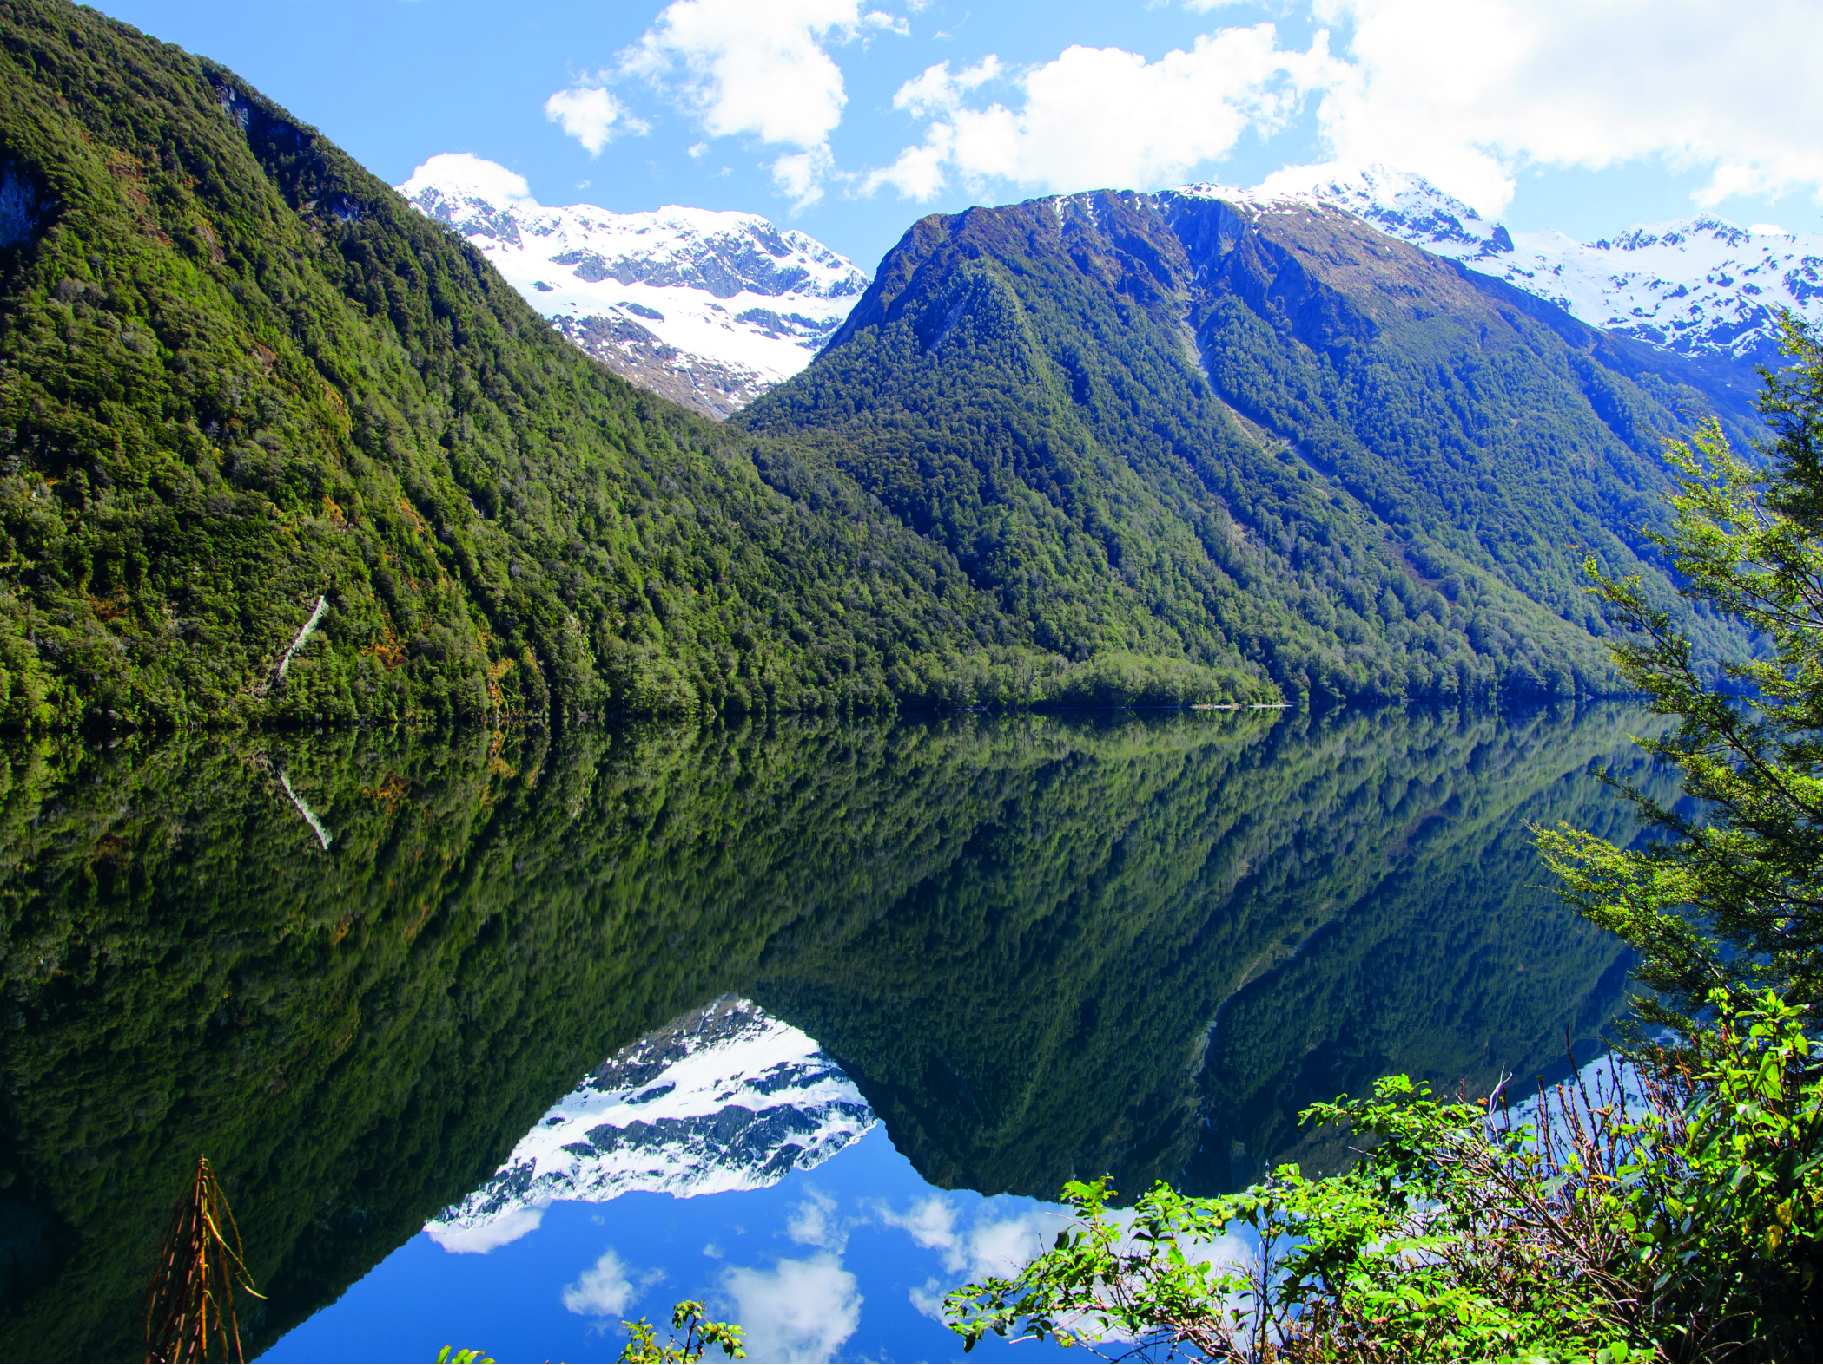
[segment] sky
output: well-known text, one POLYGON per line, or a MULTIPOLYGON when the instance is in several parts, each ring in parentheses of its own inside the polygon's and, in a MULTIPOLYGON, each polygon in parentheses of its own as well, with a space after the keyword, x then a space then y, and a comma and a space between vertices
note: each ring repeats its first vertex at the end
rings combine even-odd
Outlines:
POLYGON ((1823 87, 1810 68, 1823 46, 1823 4, 1803 0, 1321 0, 1260 4, 1219 0, 468 0, 104 0, 99 8, 154 35, 220 61, 395 185, 435 153, 468 153, 510 167, 540 202, 636 211, 672 204, 755 212, 810 233, 869 270, 919 216, 1094 188, 1156 189, 1199 180, 1293 188, 1357 167, 1382 163, 1418 174, 1516 230, 1558 228, 1584 240, 1700 212, 1803 232, 1823 231, 1823 87))

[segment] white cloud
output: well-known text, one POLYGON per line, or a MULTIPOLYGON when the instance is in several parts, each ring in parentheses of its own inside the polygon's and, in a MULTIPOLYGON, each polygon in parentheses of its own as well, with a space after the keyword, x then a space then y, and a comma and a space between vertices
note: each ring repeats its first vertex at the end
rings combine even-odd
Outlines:
POLYGON ((649 131, 649 126, 642 121, 631 117, 610 91, 599 86, 582 85, 558 91, 549 97, 544 107, 547 119, 559 123, 566 134, 576 138, 592 156, 597 155, 615 135, 617 130, 638 133, 649 131))
POLYGON ((1266 23, 1205 34, 1188 50, 1171 51, 1155 62, 1123 49, 1071 46, 1052 61, 1011 75, 993 57, 952 76, 946 64, 930 68, 898 90, 894 106, 930 121, 922 144, 904 149, 892 165, 867 177, 864 189, 890 185, 909 198, 929 198, 954 178, 967 185, 995 179, 1044 189, 1153 188, 1183 179, 1194 166, 1224 156, 1250 128, 1267 134, 1283 126, 1297 109, 1301 91, 1328 83, 1331 60, 1322 34, 1308 53, 1281 49, 1274 26, 1266 23), (973 108, 963 102, 968 89, 994 79, 1007 79, 1018 92, 1016 101, 973 108))
POLYGON ((950 113, 959 106, 963 94, 1001 75, 1003 68, 997 56, 991 54, 976 65, 951 74, 948 61, 927 68, 920 76, 904 83, 894 94, 893 107, 908 111, 917 118, 950 113))
POLYGON ((987 1205, 972 1227, 960 1229, 956 1207, 942 1197, 933 1194, 902 1214, 884 1207, 879 1215, 885 1224, 906 1230, 917 1245, 941 1252, 945 1272, 974 1282, 991 1275, 1009 1275, 1053 1244, 1057 1233, 1074 1222, 1072 1211, 1059 1205, 1036 1204, 1005 1217, 992 1217, 987 1205))
MULTIPOLYGON (((940 1252, 945 1278, 932 1277, 908 1291, 909 1301, 918 1312, 939 1322, 945 1321, 943 1306, 947 1293, 965 1283, 979 1283, 991 1276, 1009 1277, 1055 1244, 1058 1233, 1075 1224, 1073 1211, 1061 1205, 1037 1203, 1015 1208, 1010 1216, 995 1216, 995 1203, 982 1204, 973 1227, 959 1228, 957 1206, 934 1194, 901 1213, 882 1206, 878 1215, 885 1224, 905 1230, 919 1246, 940 1252)), ((1225 1234, 1212 1243, 1199 1243, 1180 1238, 1179 1245, 1190 1262, 1208 1261, 1231 1265, 1243 1264, 1251 1254, 1246 1238, 1225 1234)), ((1135 1214, 1129 1208, 1110 1210, 1109 1219, 1116 1227, 1129 1227, 1135 1214)), ((1072 1330, 1087 1330, 1087 1325, 1079 1321, 1072 1330)), ((1135 1250, 1123 1237, 1123 1246, 1135 1250)))
POLYGON ((1823 119, 1823 87, 1813 77, 1814 54, 1823 48, 1823 9, 1809 0, 1766 0, 1746 6, 1715 0, 1318 0, 1317 17, 1350 29, 1347 67, 1339 69, 1318 110, 1321 131, 1339 165, 1351 168, 1380 161, 1418 172, 1490 215, 1501 211, 1512 196, 1514 171, 1528 165, 1601 169, 1642 158, 1663 158, 1672 168, 1709 170, 1698 202, 1711 203, 1732 193, 1773 194, 1823 185, 1823 147, 1813 132, 1823 119))
POLYGON ((786 1231, 791 1240, 801 1245, 816 1247, 840 1254, 847 1246, 848 1228, 835 1218, 836 1202, 816 1189, 808 1189, 807 1198, 796 1206, 788 1219, 786 1231))
POLYGON ((490 201, 498 202, 530 198, 529 186, 523 177, 500 164, 468 153, 445 153, 432 156, 417 167, 401 190, 409 198, 414 198, 426 187, 471 189, 490 201))
MULTIPOLYGON (((1823 45, 1823 7, 1812 0, 1766 0, 1749 7, 1721 0, 1312 0, 1308 13, 1321 26, 1306 51, 1282 47, 1273 24, 1221 27, 1155 61, 1117 48, 1068 47, 1052 61, 1014 72, 991 59, 953 74, 944 63, 901 85, 894 105, 925 124, 921 139, 860 182, 866 191, 889 186, 908 198, 926 199, 951 186, 998 182, 1050 190, 1159 187, 1224 158, 1247 132, 1271 136, 1314 102, 1323 165, 1290 168, 1267 183, 1285 189, 1378 163, 1418 173, 1492 217, 1510 203, 1518 172, 1529 167, 1603 169, 1648 158, 1708 177, 1695 198, 1705 206, 1731 195, 1823 191, 1823 88, 1810 69, 1823 45), (1011 97, 984 104, 974 87, 996 79, 1007 83, 1011 97)), ((1219 0, 1185 0, 1194 13, 1221 10, 1219 0)))
POLYGON ((723 1289, 735 1302, 734 1318, 746 1329, 747 1353, 751 1359, 778 1361, 827 1361, 858 1328, 862 1301, 855 1275, 843 1269, 837 1257, 824 1251, 804 1260, 780 1260, 771 1272, 742 1267, 729 1268, 723 1279, 723 1289))
POLYGON ((823 182, 835 173, 835 162, 827 148, 820 147, 808 151, 783 155, 777 158, 770 167, 774 184, 778 191, 792 199, 794 208, 802 209, 823 197, 823 182))
POLYGON ((673 0, 637 44, 622 55, 622 70, 669 83, 696 110, 705 129, 713 135, 754 134, 764 141, 808 148, 822 144, 839 123, 846 97, 841 70, 827 52, 824 40, 831 30, 852 29, 860 22, 856 0, 776 0, 760 5, 747 0, 673 0))
POLYGON ((523 1237, 538 1229, 545 1211, 543 1207, 528 1207, 514 1210, 504 1216, 474 1227, 460 1227, 431 1222, 424 1227, 427 1235, 445 1251, 457 1254, 484 1254, 523 1237))
POLYGON ((672 0, 639 41, 621 53, 620 74, 645 78, 683 102, 710 136, 751 136, 763 143, 798 149, 772 162, 775 182, 801 207, 821 197, 821 183, 836 171, 827 140, 841 122, 847 97, 843 74, 828 49, 877 32, 908 33, 905 19, 876 10, 863 12, 857 0, 672 0))
POLYGON ((593 1265, 562 1291, 562 1303, 573 1314, 605 1318, 620 1317, 636 1295, 662 1278, 662 1271, 648 1271, 635 1277, 612 1247, 608 1247, 593 1265))

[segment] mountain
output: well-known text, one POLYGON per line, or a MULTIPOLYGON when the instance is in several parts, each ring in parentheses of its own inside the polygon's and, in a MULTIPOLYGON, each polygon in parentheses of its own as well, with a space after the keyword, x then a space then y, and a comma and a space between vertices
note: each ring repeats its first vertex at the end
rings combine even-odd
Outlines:
MULTIPOLYGON (((1271 205, 1199 191, 1150 195, 1102 192, 924 218, 904 236, 832 342, 802 374, 764 395, 732 420, 748 430, 809 444, 919 532, 952 550, 978 589, 1032 628, 1037 647, 1081 658, 1131 649, 1264 673, 1285 692, 1310 698, 1595 693, 1610 688, 1601 615, 1581 590, 1580 559, 1589 550, 1678 609, 1668 571, 1643 532, 1664 523, 1662 439, 1683 429, 1686 412, 1717 408, 1741 435, 1751 415, 1699 365, 1581 324, 1562 309, 1383 234, 1346 210, 1304 201, 1271 205)), ((1683 614, 1711 653, 1737 643, 1683 614)))
MULTIPOLYGON (((1743 228, 1710 215, 1635 228, 1586 244, 1557 231, 1512 232, 1414 175, 1379 166, 1290 195, 1240 191, 1212 185, 1192 186, 1183 192, 1265 207, 1305 204, 1343 208, 1387 233, 1552 302, 1592 326, 1695 360, 1777 363, 1776 313, 1786 308, 1813 322, 1823 322, 1823 235, 1792 233, 1766 225, 1743 228)), ((1750 373, 1736 381, 1751 386, 1750 373)))
POLYGON ((680 1198, 770 1187, 793 1170, 815 1168, 871 1129, 876 1120, 855 1086, 806 1034, 737 997, 722 997, 631 1043, 588 1074, 531 1129, 489 1181, 426 1223, 426 1233, 448 1251, 485 1251, 535 1229, 546 1206, 557 1200, 605 1202, 630 1191, 664 1192, 680 1198))
POLYGON ((505 168, 469 155, 433 156, 398 190, 409 202, 472 243, 507 280, 566 336, 628 380, 712 417, 722 418, 805 366, 858 299, 868 279, 855 265, 801 232, 782 229, 756 215, 667 206, 653 213, 617 213, 587 205, 547 209, 528 196, 524 181, 505 168))
MULTIPOLYGON (((890 706, 896 701, 1032 700, 1069 694, 1073 661, 1029 646, 1029 632, 971 587, 950 553, 909 530, 825 460, 711 422, 628 385, 551 329, 472 246, 425 217, 322 137, 221 68, 64 0, 5 0, 0 14, 0 526, 0 726, 393 722, 523 715, 890 706)), ((1260 694, 1264 683, 1171 662, 1177 695, 1260 694)))

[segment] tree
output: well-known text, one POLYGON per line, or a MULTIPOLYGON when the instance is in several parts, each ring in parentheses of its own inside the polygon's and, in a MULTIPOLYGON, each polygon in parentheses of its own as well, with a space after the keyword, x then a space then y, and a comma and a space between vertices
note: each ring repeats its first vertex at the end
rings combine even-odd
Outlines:
POLYGON ((1718 986, 1740 993, 1775 988, 1794 1004, 1813 1009, 1823 991, 1823 344, 1812 330, 1789 316, 1783 321, 1785 350, 1797 362, 1783 371, 1766 371, 1760 407, 1771 431, 1763 469, 1736 456, 1714 420, 1667 452, 1681 476, 1673 528, 1657 538, 1685 582, 1680 593, 1706 611, 1733 618, 1755 632, 1757 657, 1722 665, 1719 677, 1706 677, 1690 641, 1634 579, 1610 579, 1590 560, 1593 589, 1628 633, 1612 648, 1618 668, 1659 713, 1679 717, 1679 727, 1663 739, 1639 741, 1655 758, 1681 769, 1688 803, 1666 808, 1632 786, 1619 788, 1667 838, 1647 847, 1624 850, 1571 828, 1535 831, 1541 851, 1580 913, 1631 943, 1642 954, 1636 977, 1658 995, 1638 1001, 1638 1013, 1648 1022, 1687 1029, 1718 986))

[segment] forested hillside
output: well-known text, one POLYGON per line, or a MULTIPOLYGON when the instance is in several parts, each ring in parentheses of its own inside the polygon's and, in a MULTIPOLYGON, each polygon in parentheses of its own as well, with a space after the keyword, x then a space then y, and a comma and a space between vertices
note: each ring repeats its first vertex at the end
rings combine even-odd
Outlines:
MULTIPOLYGON (((625 384, 553 332, 469 246, 410 209, 388 186, 221 68, 63 0, 0 0, 0 724, 471 717, 499 713, 779 709, 924 700, 1029 700, 1067 696, 1087 675, 1023 643, 1028 633, 971 585, 949 552, 914 535, 846 478, 773 443, 711 424, 625 384), (328 612, 279 677, 279 665, 321 598, 328 612)), ((1264 691, 1260 684, 1180 668, 1173 677, 1190 696, 1264 691)))
POLYGON ((975 585, 1032 628, 1038 647, 1076 656, 1131 648, 1264 673, 1285 691, 1313 698, 1588 693, 1612 689, 1599 614, 1579 591, 1584 549, 1672 594, 1637 527, 1661 520, 1661 439, 1717 401, 1694 366, 1600 334, 1551 306, 1386 237, 1341 211, 1263 212, 1190 196, 1101 193, 923 219, 888 257, 842 331, 813 366, 735 419, 751 430, 808 439, 918 530, 954 550, 975 585))

